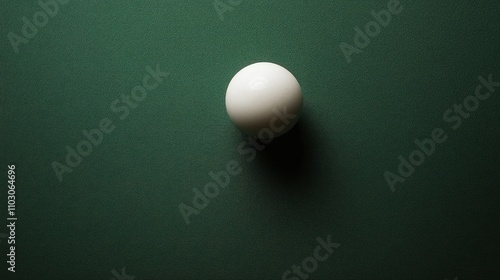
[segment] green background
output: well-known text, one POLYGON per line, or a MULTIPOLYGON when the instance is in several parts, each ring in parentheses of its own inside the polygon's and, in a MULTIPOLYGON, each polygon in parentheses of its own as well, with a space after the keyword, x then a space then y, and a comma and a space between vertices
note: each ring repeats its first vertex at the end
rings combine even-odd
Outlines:
POLYGON ((7 164, 16 164, 17 177, 16 274, 7 273, 7 241, 0 238, 0 279, 110 279, 123 268, 137 279, 281 279, 282 273, 312 254, 319 236, 341 244, 325 262, 320 262, 311 279, 496 279, 500 276, 500 113, 500 90, 490 96, 455 132, 442 118, 443 112, 474 92, 480 75, 500 81, 500 1, 401 1, 404 9, 348 64, 338 46, 343 42, 353 44, 354 28, 372 21, 370 11, 387 8, 387 1, 364 1, 244 0, 220 18, 211 1, 194 0, 148 1, 69 1, 27 45, 22 43, 16 55, 7 37, 10 31, 20 35, 23 15, 30 19, 40 9, 36 1, 4 1, 0 1, 0 158, 2 184, 0 224, 6 224, 7 164), (284 66, 296 76, 302 87, 305 101, 302 117, 294 131, 270 144, 250 163, 236 149, 246 137, 231 123, 225 111, 224 94, 232 75, 245 66, 258 61, 270 61, 284 66), (428 138, 435 127, 443 127, 449 138, 392 193, 382 174, 386 171, 397 172, 399 154, 407 157, 416 147, 413 140, 428 138), (66 146, 75 147, 84 137, 81 130, 96 128, 102 118, 110 118, 116 127, 60 184, 51 166, 52 161, 65 162, 66 146), (178 208, 180 203, 192 204, 193 188, 201 189, 211 180, 207 173, 222 170, 231 159, 239 162, 243 169, 187 226, 178 208), (112 102, 142 82, 147 66, 157 66, 171 74, 123 120, 109 108, 112 102))

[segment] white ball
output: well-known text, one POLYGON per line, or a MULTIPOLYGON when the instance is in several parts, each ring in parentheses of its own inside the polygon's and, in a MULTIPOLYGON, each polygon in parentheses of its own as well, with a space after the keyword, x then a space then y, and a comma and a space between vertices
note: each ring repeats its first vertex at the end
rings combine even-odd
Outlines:
POLYGON ((276 64, 267 62, 259 62, 248 66, 242 69, 233 77, 228 86, 225 99, 226 103, 226 108, 230 118, 237 127, 249 134, 264 139, 270 139, 282 135, 291 129, 295 125, 299 118, 303 103, 301 88, 296 78, 285 68, 276 64))

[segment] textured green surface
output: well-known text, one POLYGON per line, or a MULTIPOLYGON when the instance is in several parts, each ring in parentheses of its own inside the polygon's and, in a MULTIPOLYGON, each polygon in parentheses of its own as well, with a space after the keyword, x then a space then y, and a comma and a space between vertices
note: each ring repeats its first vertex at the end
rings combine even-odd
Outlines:
MULTIPOLYGON (((6 182, 7 164, 16 164, 17 182, 16 274, 7 273, 7 241, 1 238, 0 279, 109 279, 124 267, 127 273, 139 279, 281 279, 282 273, 312 254, 319 236, 342 244, 309 278, 313 279, 498 279, 500 275, 500 113, 500 88, 454 131, 442 118, 444 111, 474 92, 480 75, 500 81, 500 5, 498 1, 401 1, 404 9, 348 64, 338 46, 343 42, 353 44, 354 26, 362 27, 372 19, 369 11, 385 8, 388 1, 356 1, 244 0, 220 18, 211 1, 194 0, 146 1, 73 1, 61 6, 59 11, 16 55, 7 38, 9 32, 21 33, 23 15, 29 18, 41 9, 35 1, 5 1, 0 1, 0 178, 6 182), (304 114, 295 131, 270 145, 251 162, 236 149, 244 137, 231 123, 225 112, 224 92, 232 76, 243 67, 257 61, 272 61, 289 69, 301 83, 305 99, 304 114), (435 127, 443 127, 449 138, 392 193, 382 174, 386 171, 397 172, 399 154, 406 157, 415 148, 414 139, 428 138, 435 127), (194 187, 201 189, 211 180, 207 173, 222 170, 231 159, 239 162, 243 169, 187 226, 178 208, 180 203, 191 204, 194 187), (115 128, 60 184, 51 166, 52 161, 64 162, 67 146, 75 147, 83 138, 82 130, 96 128, 103 117, 111 119, 115 128), (157 66, 171 74, 123 120, 109 108, 112 102, 142 82, 147 66, 157 66)), ((1 188, 1 233, 5 233, 6 187, 1 188)))

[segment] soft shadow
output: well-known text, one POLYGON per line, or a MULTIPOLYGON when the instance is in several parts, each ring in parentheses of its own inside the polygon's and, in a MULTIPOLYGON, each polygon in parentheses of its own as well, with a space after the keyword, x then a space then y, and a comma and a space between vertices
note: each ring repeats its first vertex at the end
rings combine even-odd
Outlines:
POLYGON ((312 139, 314 136, 311 132, 307 117, 302 116, 292 130, 281 136, 274 139, 271 143, 263 144, 265 148, 257 154, 255 162, 255 171, 260 176, 264 177, 268 183, 264 188, 283 194, 293 196, 297 195, 302 196, 307 193, 312 191, 319 186, 313 183, 315 174, 312 169, 316 166, 313 161, 318 158, 317 150, 313 146, 312 139))
MULTIPOLYGON (((304 223, 308 223, 310 227, 318 229, 325 227, 324 221, 330 216, 331 204, 335 202, 332 198, 333 188, 337 187, 337 170, 335 162, 335 154, 332 143, 326 143, 327 139, 322 138, 321 132, 307 116, 303 114, 294 128, 286 134, 275 139, 270 143, 264 145, 264 149, 256 152, 256 158, 247 164, 247 169, 255 179, 251 180, 250 186, 257 188, 251 192, 259 198, 258 203, 255 207, 261 207, 269 212, 268 218, 272 220, 274 224, 292 228, 301 227, 304 223)), ((243 139, 248 139, 248 136, 243 136, 243 139)))

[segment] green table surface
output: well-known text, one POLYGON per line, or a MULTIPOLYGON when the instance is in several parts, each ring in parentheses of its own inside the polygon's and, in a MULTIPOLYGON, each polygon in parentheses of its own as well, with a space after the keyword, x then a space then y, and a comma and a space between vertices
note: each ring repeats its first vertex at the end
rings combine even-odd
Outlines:
POLYGON ((0 185, 0 279, 335 279, 500 279, 500 86, 500 1, 452 1, 368 0, 362 1, 248 0, 84 1, 0 1, 0 185), (249 148, 248 138, 232 124, 225 110, 225 90, 233 75, 246 65, 264 60, 282 65, 295 75, 303 90, 304 106, 300 121, 292 131, 257 150, 249 148), (228 165, 238 164, 238 171, 224 188, 212 189, 212 197, 193 205, 194 189, 201 191, 213 180, 208 173, 224 171, 228 165), (15 233, 8 229, 8 165, 15 165, 15 233), (376 23, 372 12, 393 9, 390 22, 376 23), (433 138, 434 148, 424 155, 415 142, 433 138), (84 131, 107 130, 89 146, 84 131), (15 273, 9 269, 10 240, 15 240, 15 273), (157 87, 143 92, 141 86, 150 72, 156 72, 147 82, 157 87), (67 147, 87 154, 79 159, 68 152, 67 147), (335 249, 325 249, 318 240, 335 243, 335 249), (329 258, 316 261, 315 252, 329 258))

